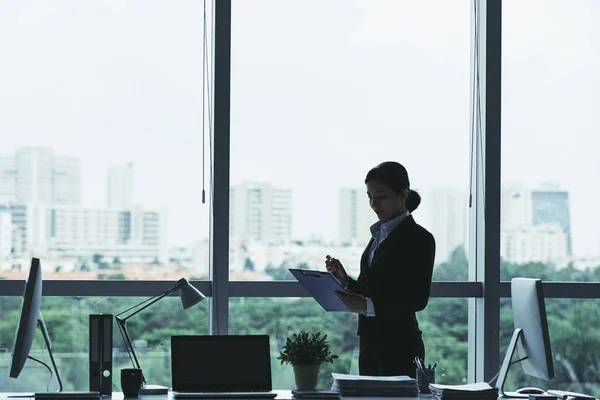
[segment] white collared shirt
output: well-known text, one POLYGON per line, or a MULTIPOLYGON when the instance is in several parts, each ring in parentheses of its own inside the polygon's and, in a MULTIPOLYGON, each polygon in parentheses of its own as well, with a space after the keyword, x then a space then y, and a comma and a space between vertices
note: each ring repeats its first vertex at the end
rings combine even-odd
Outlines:
MULTIPOLYGON (((397 217, 385 222, 379 221, 372 225, 370 228, 372 234, 373 240, 371 247, 369 250, 368 263, 369 268, 372 264, 375 251, 379 246, 389 235, 404 219, 410 215, 409 211, 406 212, 397 217)), ((371 298, 366 297, 367 303, 367 310, 365 315, 370 316, 375 316, 374 306, 371 298)))
POLYGON ((385 240, 388 236, 404 219, 410 215, 409 211, 406 212, 397 217, 385 222, 379 221, 372 225, 370 229, 373 238, 373 242, 371 246, 369 254, 368 265, 371 266, 373 259, 374 254, 379 245, 385 240))

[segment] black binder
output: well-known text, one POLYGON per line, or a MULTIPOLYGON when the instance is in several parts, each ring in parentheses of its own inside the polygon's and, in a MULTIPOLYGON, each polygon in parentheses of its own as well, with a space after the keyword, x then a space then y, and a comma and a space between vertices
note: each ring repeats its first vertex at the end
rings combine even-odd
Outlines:
POLYGON ((98 391, 102 395, 112 395, 112 369, 113 327, 113 314, 89 314, 89 391, 98 391))

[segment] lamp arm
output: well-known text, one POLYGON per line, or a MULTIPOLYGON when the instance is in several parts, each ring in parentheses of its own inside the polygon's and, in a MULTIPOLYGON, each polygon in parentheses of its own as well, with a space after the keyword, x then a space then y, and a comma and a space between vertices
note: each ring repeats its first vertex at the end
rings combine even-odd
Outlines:
POLYGON ((120 317, 115 317, 117 324, 125 345, 126 349, 134 367, 135 368, 141 369, 139 362, 135 354, 133 346, 132 341, 128 333, 126 326, 126 320, 122 320, 120 317))
MULTIPOLYGON (((124 341, 125 346, 131 361, 135 368, 142 369, 134 349, 133 343, 127 329, 127 319, 128 319, 142 311, 179 289, 179 285, 175 285, 175 286, 159 294, 149 298, 123 311, 115 316, 119 330, 124 341), (144 306, 124 317, 120 316, 140 306, 144 306)), ((142 373, 142 379, 144 386, 146 383, 145 378, 142 373)))
MULTIPOLYGON (((132 310, 145 304, 146 303, 151 301, 158 297, 162 297, 166 294, 164 293, 168 293, 172 290, 174 290, 174 287, 173 289, 169 289, 158 294, 148 298, 139 303, 138 303, 131 307, 123 311, 116 315, 115 316, 115 317, 119 317, 124 314, 132 310)), ((123 318, 124 319, 130 318, 131 314, 130 316, 123 318)))
MULTIPOLYGON (((160 294, 152 298, 147 300, 149 302, 142 307, 136 310, 128 315, 119 319, 125 321, 130 318, 149 307, 155 303, 159 301, 165 297, 171 294, 176 290, 180 288, 176 287, 175 287, 174 288, 167 290, 160 294)), ((144 302, 140 303, 138 306, 142 304, 144 304, 144 302)), ((124 313, 119 314, 120 315, 124 313)))

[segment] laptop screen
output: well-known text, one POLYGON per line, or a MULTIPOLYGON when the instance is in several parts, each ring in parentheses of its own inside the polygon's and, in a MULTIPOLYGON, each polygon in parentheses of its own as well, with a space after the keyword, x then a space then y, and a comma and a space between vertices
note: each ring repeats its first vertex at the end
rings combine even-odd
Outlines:
POLYGON ((207 335, 205 336, 172 336, 171 345, 172 390, 182 392, 224 392, 247 391, 268 391, 272 390, 269 336, 265 335, 207 335))

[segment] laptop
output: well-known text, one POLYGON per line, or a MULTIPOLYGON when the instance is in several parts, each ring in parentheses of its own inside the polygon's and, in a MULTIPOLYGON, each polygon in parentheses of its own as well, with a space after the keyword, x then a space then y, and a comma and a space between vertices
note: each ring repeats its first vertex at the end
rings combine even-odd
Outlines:
POLYGON ((270 346, 268 335, 208 335, 204 336, 171 336, 171 360, 173 397, 178 399, 189 398, 252 398, 273 399, 278 394, 272 390, 270 346))

